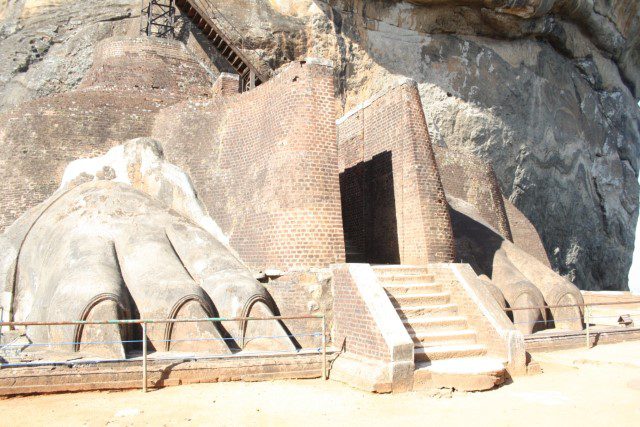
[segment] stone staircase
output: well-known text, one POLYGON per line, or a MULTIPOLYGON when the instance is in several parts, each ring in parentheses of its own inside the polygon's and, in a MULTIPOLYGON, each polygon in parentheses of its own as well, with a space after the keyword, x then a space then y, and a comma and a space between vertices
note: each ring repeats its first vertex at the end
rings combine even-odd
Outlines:
POLYGON ((448 387, 464 390, 482 390, 491 388, 505 380, 505 364, 501 360, 487 357, 488 348, 478 341, 477 332, 469 326, 467 318, 459 313, 459 307, 453 302, 451 293, 440 284, 436 283, 434 275, 429 272, 428 267, 398 266, 374 266, 378 280, 384 288, 409 334, 414 342, 415 371, 414 376, 414 389, 440 387, 448 387))

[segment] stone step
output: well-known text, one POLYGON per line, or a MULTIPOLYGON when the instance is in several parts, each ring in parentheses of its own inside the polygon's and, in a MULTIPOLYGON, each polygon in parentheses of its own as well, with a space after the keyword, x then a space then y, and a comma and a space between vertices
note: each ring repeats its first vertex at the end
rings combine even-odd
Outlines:
POLYGON ((447 359, 472 357, 485 355, 487 351, 486 346, 479 344, 466 344, 462 345, 448 345, 428 347, 416 347, 414 350, 414 358, 416 362, 424 362, 447 359))
POLYGON ((479 391, 491 389, 504 383, 507 377, 505 360, 482 356, 480 357, 461 358, 446 360, 438 360, 431 362, 418 362, 415 367, 413 390, 417 390, 433 388, 451 388, 462 391, 479 391))
POLYGON ((428 267, 424 266, 396 265, 374 265, 372 268, 376 274, 387 277, 391 275, 400 274, 428 274, 429 272, 428 267))
POLYGON ((463 330, 468 328, 467 318, 460 316, 444 316, 440 317, 434 316, 426 316, 424 317, 419 317, 411 319, 403 319, 403 324, 409 333, 417 333, 447 331, 463 330))
POLYGON ((450 303, 451 295, 449 292, 441 292, 439 293, 414 294, 390 296, 390 300, 395 307, 423 306, 434 305, 444 305, 450 303))
POLYGON ((428 273, 398 273, 396 274, 387 275, 385 274, 378 274, 377 277, 380 282, 384 286, 398 284, 429 284, 434 282, 435 278, 434 274, 428 273))
POLYGON ((438 293, 443 291, 442 284, 430 283, 399 283, 397 284, 389 284, 384 286, 384 287, 388 294, 395 296, 417 294, 438 293))
POLYGON ((396 310, 401 319, 412 319, 418 317, 423 317, 431 315, 436 316, 444 316, 448 315, 452 316, 458 314, 458 308, 456 304, 446 303, 448 304, 430 305, 423 305, 396 307, 396 310))
POLYGON ((450 345, 454 345, 475 344, 477 341, 477 335, 475 331, 470 329, 452 330, 446 330, 436 331, 409 333, 415 343, 423 347, 428 347, 450 345))

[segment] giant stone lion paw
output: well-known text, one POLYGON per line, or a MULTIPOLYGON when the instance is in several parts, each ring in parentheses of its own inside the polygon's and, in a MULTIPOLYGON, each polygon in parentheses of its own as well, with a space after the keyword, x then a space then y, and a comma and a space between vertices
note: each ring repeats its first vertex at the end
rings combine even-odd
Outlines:
MULTIPOLYGON (((45 202, 27 212, 0 237, 0 280, 4 280, 3 306, 5 310, 4 320, 27 321, 58 321, 81 320, 264 317, 273 316, 275 308, 268 293, 228 245, 226 238, 199 202, 188 177, 178 168, 164 161, 160 144, 150 139, 137 139, 112 149, 103 157, 73 161, 66 169, 61 187, 45 202)), ((159 351, 180 350, 199 351, 223 354, 245 349, 292 350, 294 346, 281 323, 275 320, 181 323, 150 323, 147 327, 147 339, 151 348, 159 351)), ((123 357, 127 349, 126 342, 141 340, 140 328, 133 325, 99 325, 41 326, 28 327, 27 334, 33 342, 57 344, 71 351, 86 350, 94 354, 123 357)))

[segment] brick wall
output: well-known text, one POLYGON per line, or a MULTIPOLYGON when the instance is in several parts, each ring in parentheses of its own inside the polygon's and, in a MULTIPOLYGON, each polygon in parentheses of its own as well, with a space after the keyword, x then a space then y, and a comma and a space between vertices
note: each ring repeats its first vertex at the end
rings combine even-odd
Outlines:
POLYGON ((334 345, 339 346, 345 343, 345 351, 363 357, 384 361, 390 361, 391 357, 388 346, 366 304, 359 292, 356 284, 348 268, 334 269, 334 298, 333 302, 334 318, 333 337, 334 345))
POLYGON ((240 77, 238 74, 234 74, 223 72, 219 76, 214 85, 212 91, 215 96, 224 96, 236 94, 240 91, 240 77))
POLYGON ((126 37, 113 37, 100 42, 95 48, 93 65, 81 83, 80 88, 89 87, 107 89, 135 89, 158 92, 166 95, 195 98, 211 96, 212 88, 215 76, 200 65, 196 57, 181 42, 151 37, 130 38, 126 37))
POLYGON ((435 154, 443 186, 447 195, 461 199, 475 206, 486 221, 504 237, 511 241, 511 230, 498 181, 491 165, 479 158, 470 154, 456 150, 434 147, 435 154))
POLYGON ((504 204, 509 221, 512 234, 512 242, 521 249, 541 262, 548 267, 551 267, 547 254, 541 239, 537 231, 534 226, 522 212, 518 210, 516 206, 511 203, 508 199, 504 198, 504 204))
POLYGON ((338 121, 338 136, 340 179, 346 245, 349 252, 349 261, 358 262, 419 264, 453 261, 454 245, 448 209, 432 149, 417 87, 414 82, 405 82, 374 97, 338 121))
POLYGON ((318 63, 294 62, 283 68, 276 76, 252 91, 230 96, 219 96, 207 103, 186 103, 167 109, 157 118, 154 136, 162 142, 168 159, 188 172, 210 213, 229 237, 231 245, 248 265, 256 269, 274 268, 285 269, 324 266, 344 260, 344 250, 338 177, 336 130, 333 120, 334 114, 332 68, 318 63))
POLYGON ((8 226, 29 208, 43 201, 58 188, 65 168, 70 161, 80 158, 102 155, 112 147, 132 138, 150 135, 154 115, 160 107, 167 104, 166 99, 138 93, 127 94, 88 90, 83 90, 58 95, 23 104, 19 108, 0 117, 0 211, 0 231, 8 226))
POLYGON ((0 116, 0 232, 29 208, 43 201, 57 189, 65 167, 72 160, 104 154, 110 148, 132 138, 150 136, 155 116, 158 111, 190 96, 211 91, 212 81, 204 70, 199 70, 188 52, 179 43, 144 39, 107 39, 99 47, 95 62, 81 89, 25 103, 0 116))

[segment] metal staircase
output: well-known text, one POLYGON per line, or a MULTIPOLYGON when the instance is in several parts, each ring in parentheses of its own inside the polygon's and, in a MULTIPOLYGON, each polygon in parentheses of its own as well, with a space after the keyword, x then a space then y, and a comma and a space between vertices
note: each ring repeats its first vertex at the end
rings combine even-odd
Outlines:
POLYGON ((167 37, 171 38, 174 36, 175 16, 176 8, 197 27, 240 76, 240 91, 244 92, 252 89, 266 81, 268 77, 253 66, 242 50, 242 35, 230 25, 233 30, 239 35, 235 43, 216 22, 223 17, 218 9, 208 0, 142 0, 146 6, 142 10, 143 23, 140 31, 148 36, 167 37))
MULTIPOLYGON (((177 6, 183 14, 191 20, 202 32, 218 51, 232 66, 240 76, 240 90, 245 91, 250 90, 259 85, 269 78, 262 74, 234 44, 229 37, 226 36, 221 28, 214 23, 215 17, 219 15, 219 11, 207 0, 175 0, 177 6)), ((240 41, 242 45, 242 38, 240 41)))

